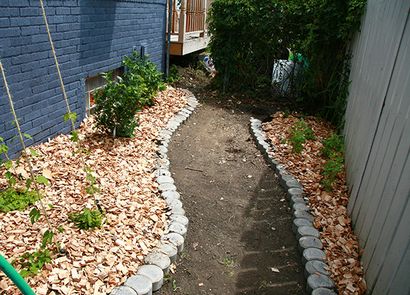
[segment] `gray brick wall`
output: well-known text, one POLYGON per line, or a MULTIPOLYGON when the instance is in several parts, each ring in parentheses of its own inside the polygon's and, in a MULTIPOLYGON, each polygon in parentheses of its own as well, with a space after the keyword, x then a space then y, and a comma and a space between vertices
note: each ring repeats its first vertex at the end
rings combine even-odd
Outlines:
MULTIPOLYGON (((85 116, 85 79, 120 66, 123 57, 131 53, 133 49, 139 50, 141 46, 145 46, 146 52, 159 68, 163 70, 166 0, 46 0, 45 4, 49 23, 71 107, 79 116, 80 121, 85 116)), ((69 122, 63 123, 63 116, 66 112, 65 105, 59 84, 56 70, 41 13, 38 0, 0 0, 0 54, 14 100, 16 109, 23 131, 31 135, 35 141, 27 144, 42 142, 59 134, 70 132, 69 122)), ((19 151, 18 141, 12 139, 16 134, 3 83, 0 83, 0 136, 6 139, 13 155, 19 151)))

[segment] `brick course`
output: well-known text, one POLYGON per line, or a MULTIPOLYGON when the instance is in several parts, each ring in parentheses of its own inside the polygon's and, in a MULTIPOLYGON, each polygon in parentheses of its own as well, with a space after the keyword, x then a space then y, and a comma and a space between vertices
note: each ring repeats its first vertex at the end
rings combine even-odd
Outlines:
MULTIPOLYGON (((119 67, 124 56, 130 54, 133 49, 139 50, 141 46, 145 46, 145 51, 162 71, 164 65, 166 0, 45 0, 45 5, 51 32, 60 64, 62 73, 72 110, 78 114, 79 121, 85 117, 85 79, 119 67)), ((69 122, 63 122, 63 116, 66 111, 51 51, 38 0, 0 0, 0 54, 23 131, 31 135, 35 141, 27 144, 42 142, 59 134, 70 130, 69 122)), ((10 148, 11 154, 16 155, 19 150, 19 142, 10 140, 16 135, 3 83, 0 83, 0 136, 5 139, 10 148)))

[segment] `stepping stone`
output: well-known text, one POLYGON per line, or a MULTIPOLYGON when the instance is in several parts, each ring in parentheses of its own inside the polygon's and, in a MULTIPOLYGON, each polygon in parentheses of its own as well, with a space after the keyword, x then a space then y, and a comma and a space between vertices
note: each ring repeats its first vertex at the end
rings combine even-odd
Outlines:
POLYGON ((164 275, 163 272, 158 266, 154 265, 142 265, 142 266, 138 268, 137 275, 142 275, 149 278, 152 284, 152 291, 154 292, 158 290, 162 287, 164 275))
POLYGON ((174 179, 172 177, 168 176, 160 176, 158 177, 157 177, 156 181, 158 181, 156 182, 160 184, 165 183, 169 183, 174 184, 174 179))
POLYGON ((319 288, 323 288, 332 289, 335 287, 334 282, 327 276, 320 274, 313 274, 309 276, 307 280, 307 292, 310 293, 314 290, 319 288))
POLYGON ((163 192, 166 191, 176 191, 176 186, 174 184, 168 183, 163 183, 158 186, 158 189, 163 192))
POLYGON ((334 291, 329 289, 323 288, 318 288, 314 290, 313 290, 311 294, 312 295, 337 295, 334 291))
POLYGON ((186 238, 187 228, 183 225, 177 222, 173 221, 169 226, 168 228, 168 232, 174 232, 179 234, 184 237, 184 239, 186 238))
POLYGON ((287 180, 286 182, 286 186, 289 188, 296 188, 303 189, 302 185, 295 179, 291 180, 287 180))
POLYGON ((303 251, 302 258, 304 264, 311 260, 316 260, 325 261, 326 257, 325 253, 322 250, 314 248, 308 248, 303 251))
POLYGON ((165 200, 170 199, 178 199, 179 201, 180 197, 180 194, 176 191, 165 191, 161 193, 161 195, 165 200))
POLYGON ((295 218, 293 221, 292 229, 295 234, 296 234, 299 227, 304 226, 308 226, 313 227, 313 226, 312 222, 306 219, 302 218, 295 218))
POLYGON ((304 203, 294 203, 292 206, 292 210, 295 211, 308 211, 311 209, 304 203))
POLYGON ((166 234, 162 238, 162 240, 171 242, 173 244, 177 247, 178 253, 181 253, 184 249, 184 240, 183 236, 177 233, 172 233, 174 232, 166 234))
POLYGON ((299 188, 290 188, 289 187, 288 192, 289 197, 292 197, 294 195, 303 195, 303 190, 299 188))
POLYGON ((168 207, 172 209, 173 208, 182 208, 182 202, 180 200, 176 199, 173 199, 170 198, 166 199, 166 200, 168 207))
POLYGON ((293 214, 295 218, 303 218, 308 220, 312 222, 314 221, 314 219, 313 215, 312 215, 306 211, 300 210, 295 210, 293 214))
POLYGON ((180 215, 173 215, 173 213, 170 217, 170 220, 173 221, 177 222, 183 225, 187 228, 188 228, 189 220, 186 216, 180 215))
POLYGON ((158 246, 158 251, 163 253, 167 255, 170 258, 171 262, 172 263, 176 261, 178 252, 177 247, 171 243, 161 242, 160 242, 158 246))
POLYGON ((151 280, 147 277, 142 275, 137 274, 127 279, 124 285, 131 288, 132 289, 139 295, 152 295, 152 284, 151 280))
POLYGON ((298 242, 299 242, 299 249, 302 253, 305 249, 309 248, 313 248, 322 249, 323 247, 321 240, 316 237, 310 236, 303 236, 305 237, 301 237, 298 242))
POLYGON ((297 232, 297 238, 298 240, 303 237, 306 236, 312 236, 318 238, 320 237, 320 235, 319 231, 312 226, 299 226, 297 232))
POLYGON ((321 261, 315 260, 310 260, 312 261, 308 261, 305 265, 305 273, 306 277, 308 277, 312 274, 319 273, 328 276, 330 275, 330 272, 328 270, 328 265, 325 263, 321 261))
POLYGON ((305 204, 306 206, 306 203, 302 196, 300 195, 292 195, 294 196, 290 197, 290 202, 291 206, 292 206, 297 203, 305 204))
POLYGON ((178 207, 174 207, 172 208, 171 209, 171 213, 177 215, 181 215, 185 216, 185 210, 182 208, 178 207))
POLYGON ((159 252, 152 252, 146 256, 144 260, 146 264, 154 265, 158 266, 166 275, 169 271, 169 268, 171 263, 170 259, 166 254, 159 252))
POLYGON ((111 291, 110 295, 138 295, 133 289, 127 286, 120 286, 115 288, 111 291))

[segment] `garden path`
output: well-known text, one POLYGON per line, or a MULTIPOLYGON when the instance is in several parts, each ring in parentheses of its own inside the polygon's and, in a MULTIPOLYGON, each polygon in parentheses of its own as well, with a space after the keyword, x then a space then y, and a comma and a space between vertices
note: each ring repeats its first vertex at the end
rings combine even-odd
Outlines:
POLYGON ((186 243, 186 248, 182 256, 177 262, 177 269, 159 293, 162 295, 175 294, 195 295, 200 294, 257 294, 304 294, 305 282, 296 240, 291 228, 291 214, 285 194, 272 170, 268 167, 253 141, 249 132, 249 117, 259 110, 259 117, 269 114, 269 110, 255 107, 254 103, 250 104, 226 101, 219 101, 217 96, 209 100, 199 90, 195 94, 202 104, 191 117, 174 135, 169 148, 169 156, 171 163, 171 170, 190 222, 186 243))

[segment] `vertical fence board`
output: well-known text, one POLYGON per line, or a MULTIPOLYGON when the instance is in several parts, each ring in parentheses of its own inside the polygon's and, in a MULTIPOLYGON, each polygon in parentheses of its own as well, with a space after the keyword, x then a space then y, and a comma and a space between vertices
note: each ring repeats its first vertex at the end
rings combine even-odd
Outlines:
POLYGON ((381 1, 369 0, 361 31, 354 42, 351 75, 352 81, 346 114, 345 136, 347 177, 351 194, 348 208, 361 245, 364 251, 362 259, 365 269, 369 292, 373 294, 409 294, 410 282, 407 277, 410 272, 409 246, 410 242, 410 129, 410 25, 409 21, 410 1, 406 0, 381 1))

